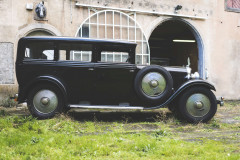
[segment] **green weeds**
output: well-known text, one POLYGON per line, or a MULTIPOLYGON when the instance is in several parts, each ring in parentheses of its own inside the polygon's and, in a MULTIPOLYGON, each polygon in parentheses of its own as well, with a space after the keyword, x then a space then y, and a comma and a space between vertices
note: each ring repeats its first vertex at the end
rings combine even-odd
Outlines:
POLYGON ((240 116, 237 116, 232 119, 236 120, 240 120, 240 116))
MULTIPOLYGON (((160 122, 144 123, 130 123, 116 122, 112 123, 108 122, 95 122, 91 121, 83 122, 78 122, 66 117, 62 117, 46 120, 37 120, 31 117, 9 116, 5 116, 0 119, 0 159, 239 159, 239 144, 225 144, 224 142, 206 139, 197 140, 192 142, 182 140, 165 124, 160 122), (144 128, 149 125, 153 128, 148 133, 144 128)), ((199 126, 190 125, 186 125, 190 128, 196 128, 199 126)), ((214 123, 207 125, 216 125, 214 123)))
MULTIPOLYGON (((110 122, 101 120, 96 114, 92 119, 76 121, 73 117, 66 115, 59 115, 55 118, 46 120, 38 120, 30 116, 17 116, 11 115, 5 110, 0 110, 0 160, 11 159, 87 159, 112 159, 119 160, 125 159, 129 160, 134 159, 170 159, 174 160, 191 159, 209 159, 214 160, 223 159, 240 160, 240 140, 239 134, 240 127, 239 123, 230 124, 221 122, 217 116, 207 124, 190 124, 179 121, 169 114, 166 110, 160 111, 152 117, 151 121, 134 121, 134 117, 122 115, 122 119, 110 122)), ((238 120, 237 114, 233 119, 238 120)), ((232 107, 236 104, 228 104, 232 107)))
POLYGON ((5 100, 4 98, 0 104, 0 106, 2 106, 6 108, 16 107, 15 106, 17 105, 17 101, 16 103, 13 99, 11 99, 9 95, 5 100))

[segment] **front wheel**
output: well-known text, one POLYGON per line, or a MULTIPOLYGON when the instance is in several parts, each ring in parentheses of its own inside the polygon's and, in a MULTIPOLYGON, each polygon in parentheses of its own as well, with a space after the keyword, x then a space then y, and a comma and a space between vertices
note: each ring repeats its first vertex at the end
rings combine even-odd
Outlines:
POLYGON ((204 122, 208 122, 215 114, 217 110, 217 103, 215 95, 212 92, 212 91, 206 88, 202 87, 193 87, 184 92, 181 96, 179 100, 178 108, 177 109, 180 114, 181 117, 189 122, 194 123, 204 122))
POLYGON ((28 97, 28 102, 27 100, 29 110, 32 115, 40 119, 45 119, 53 117, 56 113, 61 113, 63 110, 64 105, 63 98, 63 97, 59 89, 54 86, 50 85, 41 85, 34 88, 33 89, 29 94, 28 97))

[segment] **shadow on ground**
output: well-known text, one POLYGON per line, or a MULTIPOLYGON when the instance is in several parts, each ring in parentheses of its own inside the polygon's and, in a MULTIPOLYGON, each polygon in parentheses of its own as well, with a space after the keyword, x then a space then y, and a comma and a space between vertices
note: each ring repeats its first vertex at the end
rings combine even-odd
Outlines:
POLYGON ((137 112, 115 112, 111 111, 107 112, 106 111, 102 112, 96 111, 80 111, 82 112, 76 111, 69 111, 68 114, 71 117, 75 120, 80 121, 93 121, 112 122, 122 121, 129 122, 147 122, 166 121, 174 117, 173 113, 169 112, 164 110, 159 110, 152 112, 147 111, 137 112))
MULTIPOLYGON (((95 111, 91 110, 73 109, 67 112, 67 116, 72 119, 80 122, 91 121, 112 122, 141 122, 150 122, 163 121, 167 121, 170 119, 174 118, 174 114, 166 109, 168 108, 164 108, 162 109, 151 111, 132 111, 134 110, 128 111, 116 111, 112 110, 108 111, 95 111)), ((26 106, 22 107, 18 107, 8 108, 0 107, 1 114, 13 115, 22 116, 29 116, 31 115, 28 110, 26 106)))
MULTIPOLYGON (((91 121, 114 122, 120 122, 118 121, 125 122, 154 122, 159 121, 168 122, 173 120, 176 121, 175 115, 166 108, 162 108, 162 109, 147 111, 116 111, 112 110, 98 111, 88 110, 76 109, 72 109, 66 114, 72 119, 80 122, 91 121)), ((230 101, 226 103, 224 107, 219 107, 217 113, 214 117, 214 119, 215 119, 222 123, 233 124, 239 124, 240 122, 240 102, 238 101, 230 101)), ((26 105, 19 105, 21 106, 10 108, 8 108, 0 107, 1 115, 4 113, 4 114, 11 115, 26 116, 30 116, 30 114, 28 110, 26 105)))

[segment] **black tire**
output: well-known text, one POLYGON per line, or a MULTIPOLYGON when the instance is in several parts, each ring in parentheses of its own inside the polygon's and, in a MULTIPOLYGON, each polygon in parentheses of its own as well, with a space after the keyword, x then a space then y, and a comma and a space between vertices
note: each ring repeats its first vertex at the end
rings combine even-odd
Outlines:
MULTIPOLYGON (((140 70, 137 74, 135 78, 134 87, 136 93, 139 97, 141 99, 145 102, 152 104, 159 104, 165 101, 171 95, 173 86, 173 80, 171 75, 167 70, 162 67, 158 66, 149 66, 140 70), (150 73, 157 73, 161 75, 165 81, 166 85, 164 90, 160 93, 157 95, 152 96, 145 93, 142 87, 142 82, 145 76, 150 73)), ((158 86, 160 86, 159 84, 158 86)))
POLYGON ((51 118, 58 113, 62 113, 64 110, 64 103, 63 96, 60 90, 56 87, 52 85, 48 85, 47 84, 43 85, 40 85, 34 88, 33 89, 33 90, 29 92, 28 96, 27 105, 28 103, 28 108, 33 117, 35 117, 39 119, 46 119, 51 118), (51 101, 50 99, 47 104, 43 105, 43 103, 41 103, 40 99, 41 97, 41 101, 44 98, 48 98, 53 100, 51 101), (45 95, 40 93, 46 93, 45 95), (50 105, 50 110, 49 108, 46 108, 49 107, 50 105), (51 107, 51 106, 55 106, 53 107, 51 107))
POLYGON ((215 114, 217 110, 217 103, 215 95, 214 95, 210 89, 203 87, 192 87, 184 92, 179 98, 179 103, 177 108, 176 108, 178 113, 179 113, 180 118, 181 118, 191 123, 196 123, 203 122, 203 123, 207 122, 211 119, 212 119, 215 114))
POLYGON ((173 114, 175 111, 175 106, 171 105, 168 105, 168 110, 172 112, 173 114))
POLYGON ((173 113, 177 112, 176 111, 177 105, 176 101, 177 103, 177 100, 172 101, 168 106, 167 106, 170 112, 171 111, 173 113))

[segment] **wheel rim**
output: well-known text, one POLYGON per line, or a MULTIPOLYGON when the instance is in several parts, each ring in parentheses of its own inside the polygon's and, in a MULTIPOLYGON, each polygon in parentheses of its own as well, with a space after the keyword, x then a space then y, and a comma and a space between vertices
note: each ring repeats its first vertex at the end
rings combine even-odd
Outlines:
POLYGON ((156 72, 152 72, 148 73, 143 77, 142 82, 142 89, 145 94, 149 96, 153 97, 160 96, 158 95, 162 94, 166 87, 166 81, 165 79, 160 73, 156 72))
POLYGON ((211 103, 209 99, 206 95, 199 93, 191 95, 187 100, 186 107, 186 108, 189 114, 194 117, 202 117, 206 115, 210 110, 211 106, 211 103))
POLYGON ((38 112, 45 114, 51 113, 52 112, 57 108, 58 104, 58 99, 56 94, 50 90, 43 89, 45 90, 41 90, 36 93, 33 99, 33 105, 38 112))

